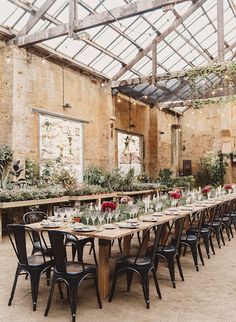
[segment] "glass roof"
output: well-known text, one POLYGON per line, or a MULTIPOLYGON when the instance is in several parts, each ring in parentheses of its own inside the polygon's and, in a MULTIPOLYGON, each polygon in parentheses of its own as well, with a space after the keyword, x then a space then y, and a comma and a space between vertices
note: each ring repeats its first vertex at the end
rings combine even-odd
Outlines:
MULTIPOLYGON (((89 38, 76 40, 67 36, 63 36, 42 42, 45 45, 73 59, 79 64, 87 66, 111 79, 115 77, 122 67, 128 64, 146 47, 151 44, 152 40, 157 36, 168 30, 178 17, 187 13, 193 2, 187 1, 175 5, 167 11, 160 9, 97 27, 88 29, 89 38)), ((190 15, 173 31, 167 34, 165 38, 157 44, 157 74, 169 73, 206 65, 217 60, 217 0, 206 0, 204 4, 190 15)), ((185 100, 191 98, 191 89, 187 82, 174 79, 156 86, 145 84, 120 89, 125 93, 141 97, 149 94, 152 105, 156 101, 185 100)), ((37 11, 45 2, 45 0, 1 0, 0 23, 3 27, 14 30, 15 35, 24 28, 33 10, 37 11)), ((53 27, 62 23, 69 23, 69 9, 68 0, 55 0, 55 2, 29 32, 30 34, 53 27)), ((236 5, 234 0, 224 0, 225 60, 236 60, 235 52, 236 16, 236 5)), ((126 5, 136 0, 78 0, 78 15, 80 20, 92 14, 111 10, 117 7, 126 5)), ((152 74, 152 53, 149 52, 120 77, 119 80, 134 78, 138 76, 148 76, 152 74)), ((199 87, 199 92, 206 92, 213 83, 209 83, 199 87)), ((213 81, 218 82, 216 77, 213 81)))

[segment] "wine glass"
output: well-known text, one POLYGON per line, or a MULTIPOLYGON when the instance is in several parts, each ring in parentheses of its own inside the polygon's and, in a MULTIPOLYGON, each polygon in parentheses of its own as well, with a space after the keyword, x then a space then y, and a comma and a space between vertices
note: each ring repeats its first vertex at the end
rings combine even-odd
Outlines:
POLYGON ((118 221, 120 214, 120 210, 118 209, 117 208, 114 212, 115 221, 118 222, 118 221))
POLYGON ((53 209, 53 211, 55 219, 57 219, 59 214, 60 210, 59 206, 54 206, 53 209))
POLYGON ((108 219, 108 223, 111 223, 113 216, 113 212, 112 211, 108 211, 107 217, 108 219))
POLYGON ((97 213, 93 210, 90 212, 90 217, 93 223, 93 227, 95 225, 95 221, 97 217, 97 213))
POLYGON ((102 223, 105 217, 105 213, 101 211, 98 211, 98 217, 100 228, 102 225, 102 223))
POLYGON ((162 202, 158 201, 155 206, 155 211, 157 211, 157 212, 161 211, 163 205, 162 202))

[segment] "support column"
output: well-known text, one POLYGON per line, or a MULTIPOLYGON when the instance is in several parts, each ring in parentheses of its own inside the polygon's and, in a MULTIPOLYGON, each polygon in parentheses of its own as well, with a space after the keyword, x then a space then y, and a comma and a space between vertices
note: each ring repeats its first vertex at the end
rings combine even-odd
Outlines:
POLYGON ((222 0, 217 0, 217 21, 218 39, 218 60, 219 62, 223 62, 224 60, 224 1, 222 0))

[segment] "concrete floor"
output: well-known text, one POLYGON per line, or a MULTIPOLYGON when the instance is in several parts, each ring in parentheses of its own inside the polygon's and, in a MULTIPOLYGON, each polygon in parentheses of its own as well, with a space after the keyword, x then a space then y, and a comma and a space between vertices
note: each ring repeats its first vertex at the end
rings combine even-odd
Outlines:
MULTIPOLYGON (((205 263, 204 267, 200 265, 200 271, 196 272, 192 262, 192 255, 188 252, 185 257, 180 257, 185 277, 185 282, 181 281, 177 272, 177 288, 173 290, 165 263, 159 263, 158 276, 163 299, 159 300, 156 296, 152 277, 150 281, 150 296, 151 306, 150 311, 146 309, 138 278, 134 279, 130 293, 126 293, 125 276, 121 276, 118 282, 115 295, 112 304, 103 299, 103 309, 98 309, 95 296, 95 292, 91 280, 86 282, 80 287, 77 314, 77 321, 87 322, 91 321, 96 322, 116 322, 120 321, 133 322, 216 322, 236 322, 236 237, 220 249, 216 247, 216 256, 212 255, 209 261, 206 256, 203 247, 205 263)), ((1 251, 0 262, 0 322, 50 322, 54 321, 61 322, 71 321, 70 310, 67 300, 60 300, 57 289, 54 294, 54 299, 48 317, 43 316, 48 294, 48 289, 45 282, 45 276, 42 277, 36 312, 31 310, 31 296, 29 282, 22 277, 19 278, 15 296, 11 307, 6 306, 8 301, 16 266, 16 260, 7 237, 0 246, 1 251)))

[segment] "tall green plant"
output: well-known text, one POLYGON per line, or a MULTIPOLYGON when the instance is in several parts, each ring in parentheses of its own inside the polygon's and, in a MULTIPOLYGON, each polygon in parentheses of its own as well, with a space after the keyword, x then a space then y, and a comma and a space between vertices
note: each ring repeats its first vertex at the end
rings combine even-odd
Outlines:
POLYGON ((210 185, 216 186, 225 184, 224 183, 224 181, 227 170, 228 164, 226 160, 226 156, 220 151, 215 155, 209 156, 210 157, 205 157, 200 159, 199 167, 197 171, 194 176, 195 176, 197 184, 201 186, 210 185))
POLYGON ((5 189, 6 189, 8 181, 9 174, 11 169, 13 158, 13 152, 8 145, 1 145, 0 148, 0 188, 5 189))

